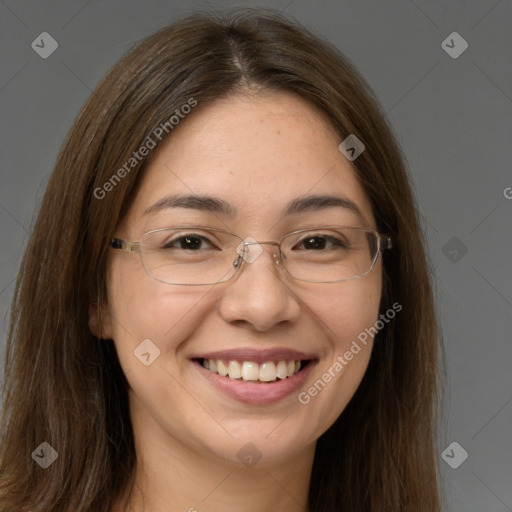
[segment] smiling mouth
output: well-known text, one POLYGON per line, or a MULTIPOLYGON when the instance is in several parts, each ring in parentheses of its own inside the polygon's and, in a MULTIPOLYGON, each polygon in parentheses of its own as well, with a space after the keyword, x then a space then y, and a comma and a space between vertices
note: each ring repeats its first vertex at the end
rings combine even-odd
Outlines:
POLYGON ((232 380, 263 384, 267 384, 287 379, 304 370, 311 360, 291 360, 267 361, 260 364, 253 361, 245 361, 197 358, 196 361, 206 369, 213 373, 232 380))

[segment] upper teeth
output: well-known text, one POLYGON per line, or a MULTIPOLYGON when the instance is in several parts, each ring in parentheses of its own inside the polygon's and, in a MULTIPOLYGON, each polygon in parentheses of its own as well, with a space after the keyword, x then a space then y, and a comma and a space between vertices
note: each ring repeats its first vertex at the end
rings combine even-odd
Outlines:
POLYGON ((255 362, 249 361, 240 362, 235 360, 223 361, 225 360, 204 359, 202 365, 213 373, 217 373, 222 376, 234 379, 242 379, 246 381, 257 381, 270 382, 274 381, 278 378, 283 379, 290 377, 300 370, 301 361, 280 361, 276 362, 270 361, 259 364, 255 362))

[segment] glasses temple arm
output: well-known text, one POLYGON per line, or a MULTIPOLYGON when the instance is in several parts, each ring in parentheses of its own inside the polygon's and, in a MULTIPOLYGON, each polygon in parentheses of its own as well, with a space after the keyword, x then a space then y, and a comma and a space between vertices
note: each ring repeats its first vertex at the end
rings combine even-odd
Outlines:
POLYGON ((120 249, 126 251, 133 251, 135 252, 140 251, 140 242, 131 242, 127 241, 117 238, 112 238, 110 242, 110 246, 114 249, 120 249))
POLYGON ((380 245, 380 251, 387 250, 385 249, 390 249, 393 247, 391 237, 386 235, 379 235, 380 245))

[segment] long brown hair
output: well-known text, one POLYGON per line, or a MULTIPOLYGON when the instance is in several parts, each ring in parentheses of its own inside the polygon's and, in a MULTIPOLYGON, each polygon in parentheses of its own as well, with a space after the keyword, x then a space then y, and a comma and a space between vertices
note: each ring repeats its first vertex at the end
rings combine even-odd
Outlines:
POLYGON ((101 303, 106 294, 105 271, 108 241, 128 208, 148 158, 143 158, 118 180, 111 180, 156 129, 193 97, 198 109, 221 97, 243 93, 248 89, 293 91, 325 113, 339 133, 340 141, 352 133, 365 143, 366 149, 352 164, 372 204, 379 231, 391 234, 394 248, 383 253, 384 289, 381 304, 382 313, 397 301, 404 309, 378 333, 366 375, 352 400, 331 428, 318 440, 310 486, 309 509, 316 512, 338 511, 437 512, 441 510, 435 441, 438 383, 438 331, 424 243, 411 188, 401 153, 370 88, 346 58, 322 39, 275 13, 241 11, 224 18, 202 14, 190 16, 143 40, 107 74, 80 112, 59 155, 21 265, 12 307, 5 363, 0 459, 0 509, 4 512, 107 512, 131 484, 136 457, 127 400, 126 382, 111 340, 98 340, 88 329, 88 304, 101 303), (44 441, 58 451, 58 459, 45 470, 35 463, 30 454, 44 441))

